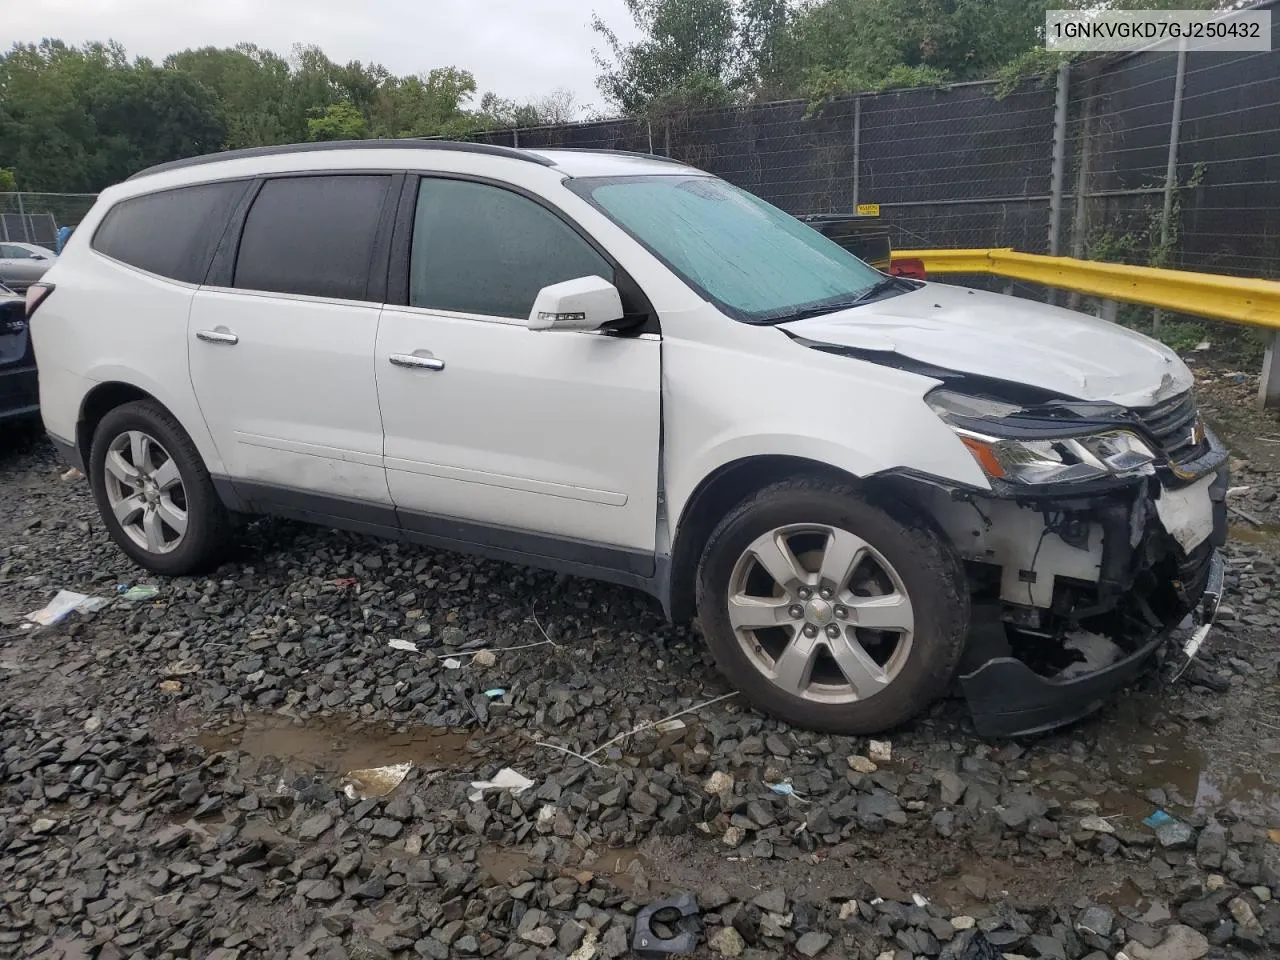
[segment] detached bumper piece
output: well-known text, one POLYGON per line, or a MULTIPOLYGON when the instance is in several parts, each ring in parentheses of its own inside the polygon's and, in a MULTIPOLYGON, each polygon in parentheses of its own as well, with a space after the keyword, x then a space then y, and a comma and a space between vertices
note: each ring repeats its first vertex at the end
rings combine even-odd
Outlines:
MULTIPOLYGON (((1039 675, 1017 658, 1003 657, 989 660, 972 673, 961 676, 960 680, 977 734, 989 737, 1010 737, 1036 734, 1077 721, 1100 709, 1116 691, 1141 675, 1162 648, 1183 628, 1179 625, 1158 633, 1137 650, 1099 670, 1067 679, 1056 679, 1039 675)), ((1181 652, 1189 658, 1194 656, 1216 617, 1223 590, 1224 568, 1220 555, 1215 550, 1209 558, 1203 595, 1195 619, 1200 621, 1181 652)))

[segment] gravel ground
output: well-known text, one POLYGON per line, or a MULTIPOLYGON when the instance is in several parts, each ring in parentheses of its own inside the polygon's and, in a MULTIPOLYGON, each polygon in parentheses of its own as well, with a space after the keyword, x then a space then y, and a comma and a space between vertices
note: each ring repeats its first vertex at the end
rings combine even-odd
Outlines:
POLYGON ((693 931, 696 956, 944 957, 954 960, 1007 957, 1172 959, 1280 955, 1280 787, 1273 772, 1280 752, 1280 607, 1275 596, 1278 452, 1280 424, 1249 409, 1252 378, 1206 369, 1203 404, 1239 453, 1235 506, 1245 513, 1230 547, 1227 608, 1201 659, 1170 687, 1151 679, 1091 719, 1050 737, 993 743, 975 737, 956 700, 879 743, 794 730, 746 709, 715 674, 696 634, 666 625, 651 600, 625 589, 273 521, 247 526, 237 558, 208 579, 143 578, 107 541, 83 479, 69 479, 39 436, 0 433, 0 955, 29 957, 606 958, 629 954, 640 910, 684 890, 696 892, 701 913, 683 925, 654 923, 658 936, 693 931), (33 631, 19 624, 63 588, 113 599, 106 608, 33 631), (472 790, 507 767, 534 781, 523 792, 472 790), (151 599, 124 600, 119 586, 155 585, 151 599), (411 763, 403 783, 364 772, 411 763), (1169 820, 1154 830, 1141 821, 1159 809, 1169 820))

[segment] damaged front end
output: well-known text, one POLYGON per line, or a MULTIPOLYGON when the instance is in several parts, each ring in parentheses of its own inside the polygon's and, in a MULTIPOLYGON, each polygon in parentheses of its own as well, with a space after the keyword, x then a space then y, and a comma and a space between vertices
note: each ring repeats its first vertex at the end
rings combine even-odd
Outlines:
POLYGON ((937 521, 968 564, 975 622, 959 679, 979 733, 991 736, 1029 734, 1069 723, 1101 707, 1110 694, 1146 668, 1189 620, 1211 623, 1222 588, 1222 565, 1217 552, 1226 540, 1227 452, 1200 418, 1189 389, 1137 410, 1106 403, 1040 398, 1018 402, 958 392, 949 383, 926 399, 952 428, 987 474, 991 490, 979 490, 916 477, 911 497, 937 521))

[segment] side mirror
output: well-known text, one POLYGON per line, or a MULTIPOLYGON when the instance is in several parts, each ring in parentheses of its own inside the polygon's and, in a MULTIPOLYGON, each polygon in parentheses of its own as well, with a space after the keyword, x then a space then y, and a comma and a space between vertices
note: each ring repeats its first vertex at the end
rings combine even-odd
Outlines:
POLYGON ((537 296, 527 322, 528 329, 534 330, 594 331, 622 319, 624 315, 619 292, 613 284, 595 276, 588 276, 543 287, 537 296))

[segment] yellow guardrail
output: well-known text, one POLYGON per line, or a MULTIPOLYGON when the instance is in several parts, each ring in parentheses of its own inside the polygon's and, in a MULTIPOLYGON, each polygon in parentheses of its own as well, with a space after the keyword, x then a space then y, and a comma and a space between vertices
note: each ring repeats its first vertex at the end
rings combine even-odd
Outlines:
POLYGON ((1009 248, 975 249, 894 250, 893 260, 921 260, 927 274, 987 274, 1065 289, 1105 299, 1138 304, 1280 331, 1280 282, 1258 279, 1021 253, 1009 248))

